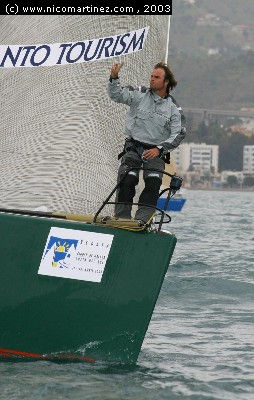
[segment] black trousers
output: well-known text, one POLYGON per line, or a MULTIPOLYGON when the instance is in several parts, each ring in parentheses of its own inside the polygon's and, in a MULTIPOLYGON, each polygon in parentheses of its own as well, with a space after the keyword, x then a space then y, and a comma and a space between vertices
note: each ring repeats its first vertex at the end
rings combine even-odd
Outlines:
MULTIPOLYGON (((139 154, 134 151, 128 151, 122 158, 118 173, 118 183, 125 173, 131 168, 138 168, 142 167, 144 168, 143 175, 145 186, 139 198, 138 202, 147 204, 151 206, 156 206, 160 188, 162 181, 163 172, 165 167, 164 161, 159 157, 143 162, 139 154), (156 170, 162 171, 160 173, 156 170)), ((116 204, 115 209, 115 216, 123 218, 131 219, 131 214, 133 199, 136 192, 136 186, 139 181, 139 170, 133 169, 126 176, 117 191, 116 198, 116 202, 127 202, 131 204, 116 204)), ((142 206, 138 206, 138 209, 135 215, 135 219, 141 220, 145 222, 150 219, 154 212, 154 208, 142 206)))

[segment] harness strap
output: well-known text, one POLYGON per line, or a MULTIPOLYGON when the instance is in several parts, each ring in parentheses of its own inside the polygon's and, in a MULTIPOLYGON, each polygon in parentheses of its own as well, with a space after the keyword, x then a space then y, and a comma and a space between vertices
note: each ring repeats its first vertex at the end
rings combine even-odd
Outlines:
MULTIPOLYGON (((125 141, 124 147, 122 152, 118 154, 118 160, 119 160, 127 153, 125 152, 131 151, 131 150, 136 152, 140 155, 138 148, 142 147, 146 150, 156 147, 155 145, 151 145, 146 143, 143 143, 131 138, 127 138, 125 141)), ((161 152, 159 156, 165 163, 170 164, 170 152, 169 151, 166 155, 162 155, 161 152)))

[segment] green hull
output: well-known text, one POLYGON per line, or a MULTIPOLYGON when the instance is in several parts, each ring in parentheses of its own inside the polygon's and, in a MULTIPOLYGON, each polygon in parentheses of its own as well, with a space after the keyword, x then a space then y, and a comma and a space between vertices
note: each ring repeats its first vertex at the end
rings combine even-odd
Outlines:
POLYGON ((136 362, 165 275, 177 240, 174 235, 143 232, 134 232, 113 228, 57 219, 0 213, 0 251, 1 255, 0 276, 1 287, 0 296, 0 348, 45 355, 60 354, 67 354, 88 356, 98 360, 107 360, 121 362, 136 362), (88 232, 114 235, 102 277, 101 282, 95 282, 37 274, 51 227, 55 227, 88 232))

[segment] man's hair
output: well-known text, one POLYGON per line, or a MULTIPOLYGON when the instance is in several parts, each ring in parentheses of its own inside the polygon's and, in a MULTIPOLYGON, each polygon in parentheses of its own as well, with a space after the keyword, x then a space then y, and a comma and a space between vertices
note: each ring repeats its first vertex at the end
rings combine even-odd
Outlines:
POLYGON ((169 91, 173 89, 177 84, 177 82, 175 78, 173 73, 168 65, 163 62, 158 62, 154 67, 154 69, 159 69, 159 68, 164 70, 165 74, 165 80, 168 80, 169 82, 167 86, 167 94, 169 94, 169 91))

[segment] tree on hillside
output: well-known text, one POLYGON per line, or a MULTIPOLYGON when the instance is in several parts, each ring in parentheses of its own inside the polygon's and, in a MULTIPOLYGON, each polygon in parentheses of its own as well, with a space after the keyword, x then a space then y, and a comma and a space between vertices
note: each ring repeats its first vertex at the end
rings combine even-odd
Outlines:
POLYGON ((200 123, 196 131, 192 131, 190 135, 186 139, 187 142, 202 143, 214 145, 219 145, 219 171, 226 170, 232 170, 241 171, 243 168, 243 146, 248 145, 254 145, 254 136, 248 137, 238 132, 232 132, 230 129, 230 125, 234 124, 234 120, 228 121, 227 120, 223 127, 220 122, 216 120, 211 120, 208 125, 204 120, 200 123))
POLYGON ((238 185, 238 181, 236 176, 232 175, 229 175, 227 178, 227 182, 228 186, 233 187, 238 185))
POLYGON ((244 145, 248 145, 250 141, 248 137, 242 134, 236 132, 231 134, 220 146, 219 157, 219 171, 226 170, 230 170, 241 171, 243 168, 243 149, 244 145))
POLYGON ((193 55, 181 53, 170 56, 170 65, 176 73, 178 84, 175 90, 175 96, 182 105, 187 107, 218 108, 228 110, 232 109, 239 110, 243 107, 252 107, 253 103, 254 83, 253 77, 254 55, 253 51, 241 51, 240 55, 230 59, 226 56, 220 55, 212 57, 207 56, 199 57, 193 55))
POLYGON ((213 144, 217 144, 219 145, 225 141, 227 137, 227 131, 223 128, 222 128, 217 120, 213 120, 215 121, 210 121, 207 125, 204 120, 200 123, 196 132, 196 138, 199 143, 213 144))
POLYGON ((254 177, 252 176, 246 176, 243 181, 243 185, 247 186, 251 187, 249 186, 254 186, 254 177))

